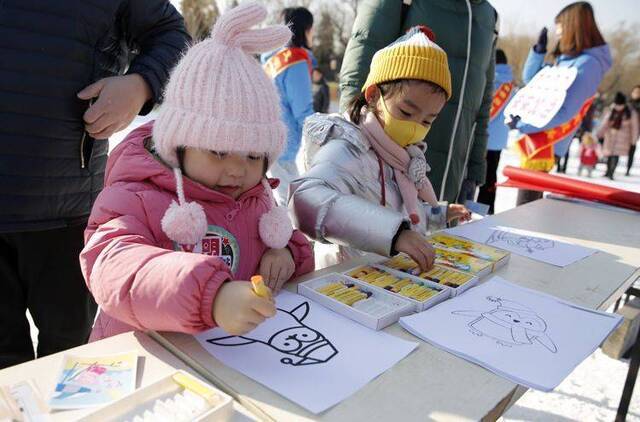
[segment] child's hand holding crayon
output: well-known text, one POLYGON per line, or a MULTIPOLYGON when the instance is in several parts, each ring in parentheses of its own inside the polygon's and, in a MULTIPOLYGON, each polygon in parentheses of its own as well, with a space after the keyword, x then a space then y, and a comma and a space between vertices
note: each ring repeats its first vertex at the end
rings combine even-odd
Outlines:
POLYGON ((212 313, 213 318, 219 327, 225 330, 229 335, 242 335, 254 329, 267 318, 274 316, 276 312, 275 304, 271 296, 271 292, 267 287, 263 285, 268 294, 264 294, 262 290, 257 293, 251 282, 245 281, 231 281, 223 284, 220 288, 215 298, 212 313))

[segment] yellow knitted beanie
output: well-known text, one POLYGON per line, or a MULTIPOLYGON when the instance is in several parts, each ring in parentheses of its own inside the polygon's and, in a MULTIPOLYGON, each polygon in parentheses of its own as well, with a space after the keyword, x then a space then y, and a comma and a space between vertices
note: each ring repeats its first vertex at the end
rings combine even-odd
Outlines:
POLYGON ((447 95, 447 101, 451 96, 451 77, 446 52, 433 41, 433 34, 427 27, 419 26, 412 28, 404 35, 388 46, 376 52, 372 60, 368 77, 361 91, 364 92, 369 86, 395 80, 406 79, 422 80, 431 82, 443 88, 447 95))

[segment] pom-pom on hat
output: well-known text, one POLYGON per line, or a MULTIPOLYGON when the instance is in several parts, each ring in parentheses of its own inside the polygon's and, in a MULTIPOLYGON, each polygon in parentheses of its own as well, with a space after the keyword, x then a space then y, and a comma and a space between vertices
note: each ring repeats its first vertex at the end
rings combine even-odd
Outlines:
MULTIPOLYGON (((225 153, 264 154, 270 165, 280 156, 286 141, 286 129, 281 120, 279 97, 275 87, 253 55, 274 50, 286 44, 291 39, 291 32, 284 24, 257 29, 251 29, 267 17, 267 10, 257 2, 246 2, 220 16, 209 37, 189 49, 173 71, 166 88, 163 102, 153 127, 153 138, 156 150, 160 157, 174 169, 178 201, 172 201, 161 222, 162 228, 170 239, 182 245, 196 245, 207 233, 207 220, 203 208, 195 202, 186 202, 177 152, 178 147, 188 147, 225 153)), ((259 233, 264 243, 271 248, 284 248, 294 231, 286 211, 277 207, 269 185, 263 179, 270 210, 261 216, 259 233)))
POLYGON ((451 76, 448 64, 447 56, 443 49, 436 44, 433 32, 427 26, 417 26, 412 28, 405 34, 391 44, 375 53, 372 60, 368 77, 362 89, 362 93, 371 85, 402 79, 413 79, 431 82, 443 88, 449 100, 452 92, 451 83, 451 76))

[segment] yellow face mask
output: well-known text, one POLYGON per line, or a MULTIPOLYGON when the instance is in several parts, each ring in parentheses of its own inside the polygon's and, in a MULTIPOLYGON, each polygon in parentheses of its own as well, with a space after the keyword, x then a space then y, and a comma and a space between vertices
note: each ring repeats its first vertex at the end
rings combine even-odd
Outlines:
POLYGON ((404 148, 410 145, 420 142, 425 138, 431 127, 430 125, 425 126, 415 122, 407 120, 399 119, 391 115, 388 109, 383 97, 381 97, 384 125, 384 132, 393 140, 402 147, 404 148))

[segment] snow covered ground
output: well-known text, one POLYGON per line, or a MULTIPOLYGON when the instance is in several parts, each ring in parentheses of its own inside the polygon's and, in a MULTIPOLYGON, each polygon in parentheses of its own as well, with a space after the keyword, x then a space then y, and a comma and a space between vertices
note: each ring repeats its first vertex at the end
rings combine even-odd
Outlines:
MULTIPOLYGON (((554 422, 577 421, 614 421, 629 363, 612 359, 598 350, 585 360, 560 386, 550 393, 544 393, 530 390, 504 415, 504 421, 547 421, 554 422)), ((626 168, 626 159, 621 157, 616 176, 616 181, 611 181, 602 177, 606 168, 603 164, 599 164, 591 179, 584 177, 579 179, 640 192, 640 155, 630 177, 624 176, 626 168)), ((514 208, 516 201, 516 190, 511 188, 497 188, 496 212, 502 212, 514 208)), ((632 421, 640 421, 640 380, 636 385, 627 420, 632 421)), ((115 134, 110 141, 110 150, 119 143, 130 130, 153 118, 152 116, 138 117, 127 130, 115 134)), ((575 141, 572 147, 566 177, 577 177, 578 157, 578 145, 575 141)), ((506 149, 502 154, 500 165, 500 175, 505 165, 519 166, 519 160, 515 152, 506 149)), ((32 325, 32 338, 37 339, 37 329, 32 325)), ((506 180, 502 175, 500 181, 506 180)))

